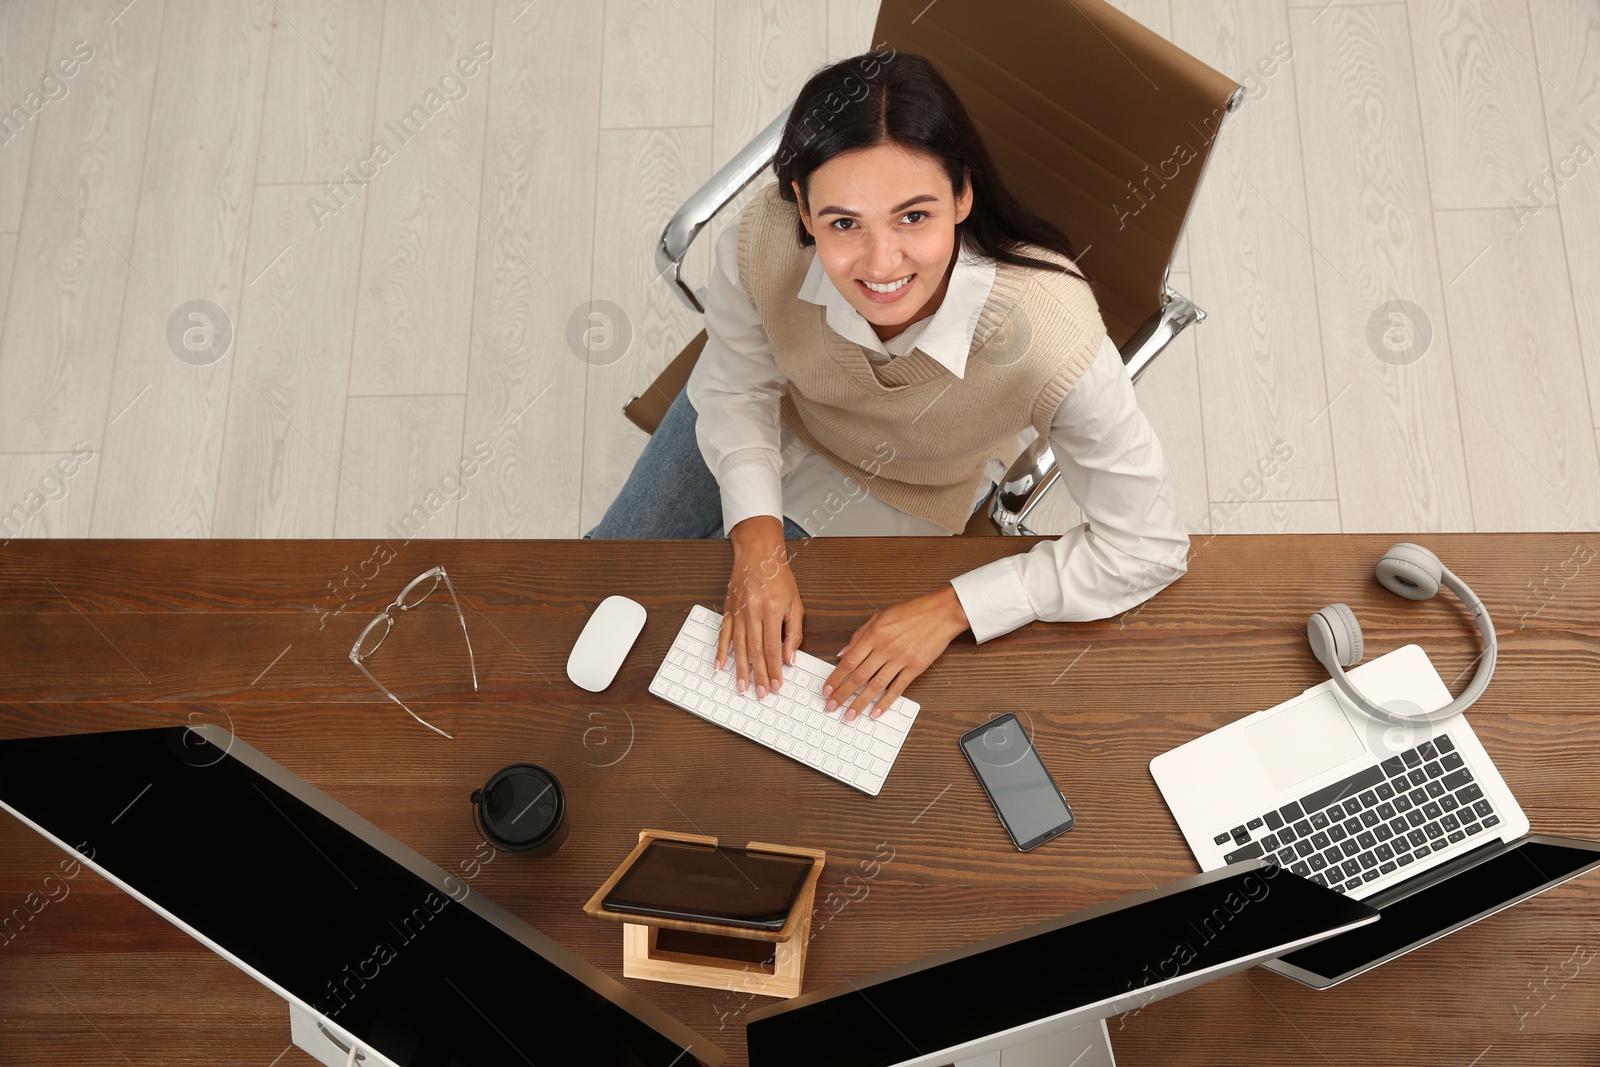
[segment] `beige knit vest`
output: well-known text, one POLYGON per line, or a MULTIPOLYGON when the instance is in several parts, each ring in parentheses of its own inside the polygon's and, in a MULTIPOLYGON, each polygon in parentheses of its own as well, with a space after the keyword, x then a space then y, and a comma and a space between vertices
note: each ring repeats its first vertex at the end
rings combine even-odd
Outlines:
MULTIPOLYGON (((1092 291, 1084 281, 1058 272, 997 262, 993 288, 978 317, 963 377, 959 379, 919 348, 875 366, 862 349, 827 326, 825 307, 798 298, 815 249, 798 243, 798 208, 780 197, 773 182, 753 198, 743 212, 738 235, 739 282, 758 310, 777 364, 789 383, 779 411, 783 421, 805 444, 884 503, 958 534, 964 529, 990 456, 1010 460, 1018 433, 1029 424, 1046 439, 1057 408, 1097 355, 1105 330, 1092 291)), ((1018 249, 1025 255, 1071 266, 1065 256, 1031 244, 1018 249)))

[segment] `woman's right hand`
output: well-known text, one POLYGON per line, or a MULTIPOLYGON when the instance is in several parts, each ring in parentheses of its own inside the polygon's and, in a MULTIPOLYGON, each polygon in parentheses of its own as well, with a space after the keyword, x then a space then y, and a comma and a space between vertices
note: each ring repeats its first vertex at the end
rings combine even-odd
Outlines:
POLYGON ((721 670, 731 649, 735 664, 738 690, 745 693, 748 682, 753 682, 758 700, 781 687, 783 664, 792 665, 802 638, 803 605, 790 567, 781 519, 765 514, 742 519, 728 534, 734 549, 734 561, 724 608, 715 664, 721 670))

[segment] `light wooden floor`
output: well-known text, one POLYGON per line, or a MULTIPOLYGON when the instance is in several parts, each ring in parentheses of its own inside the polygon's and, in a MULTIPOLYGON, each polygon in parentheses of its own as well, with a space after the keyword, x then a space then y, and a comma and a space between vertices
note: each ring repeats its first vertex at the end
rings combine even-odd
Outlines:
MULTIPOLYGON (((670 213, 791 99, 812 69, 868 47, 877 0, 501 0, 234 0, 8 0, 0 5, 0 108, 21 103, 81 40, 92 52, 0 149, 0 509, 5 536, 575 537, 600 518, 646 440, 619 411, 700 326, 653 272, 653 245, 670 213), (568 344, 573 312, 593 297, 615 302, 629 320, 634 346, 620 362, 591 367, 568 344), (234 336, 221 360, 175 358, 168 323, 192 299, 219 305, 234 336), (449 99, 404 143, 392 128, 432 91, 449 99), (449 76, 480 39, 494 54, 470 76, 449 76), (367 183, 351 180, 380 139, 390 148, 367 183)), ((1370 4, 1300 0, 1119 0, 1132 15, 1251 88, 1251 99, 1225 126, 1173 272, 1173 284, 1211 313, 1160 358, 1139 385, 1140 402, 1161 435, 1193 532, 1579 530, 1600 521, 1600 6, 1592 0, 1431 0, 1370 4), (1419 305, 1432 338, 1422 359, 1399 366, 1375 358, 1367 334, 1375 308, 1397 298, 1419 305), (1526 185, 1560 185, 1540 202, 1526 185)), ((1062 492, 1043 528, 1052 533, 1080 519, 1062 492)), ((702 234, 686 274, 703 285, 710 241, 702 234)))

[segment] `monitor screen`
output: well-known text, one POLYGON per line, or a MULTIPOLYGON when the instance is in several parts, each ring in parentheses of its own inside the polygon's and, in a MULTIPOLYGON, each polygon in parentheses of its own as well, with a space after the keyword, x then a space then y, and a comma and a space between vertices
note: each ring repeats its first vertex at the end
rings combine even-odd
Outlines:
POLYGON ((1349 932, 1286 955, 1272 964, 1272 969, 1318 987, 1330 986, 1581 874, 1600 865, 1600 843, 1530 836, 1474 865, 1392 903, 1375 901, 1384 919, 1380 923, 1349 932))
POLYGON ((747 1031, 751 1067, 795 1067, 812 1062, 824 1034, 830 1067, 889 1067, 1058 1016, 1105 1004, 1109 1015, 1186 986, 1182 980, 1370 921, 1378 914, 1372 908, 1273 866, 1241 870, 1236 866, 1058 919, 954 951, 751 1014, 747 1031))
POLYGON ((0 803, 70 849, 279 992, 294 997, 393 1063, 423 1067, 560 1063, 683 1066, 696 1061, 684 1047, 702 1040, 515 919, 503 925, 485 918, 481 895, 470 908, 439 887, 444 872, 424 861, 407 866, 377 846, 393 840, 223 731, 205 728, 217 744, 184 727, 0 741, 0 803), (312 804, 338 809, 338 821, 312 804))

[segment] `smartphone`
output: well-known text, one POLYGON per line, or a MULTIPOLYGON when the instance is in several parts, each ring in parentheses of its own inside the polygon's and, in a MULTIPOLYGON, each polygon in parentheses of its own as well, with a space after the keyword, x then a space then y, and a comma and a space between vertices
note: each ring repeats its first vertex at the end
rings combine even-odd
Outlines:
POLYGON ((1016 714, 1007 713, 961 736, 962 749, 1018 850, 1027 851, 1071 829, 1076 823, 1069 805, 1054 783, 1016 714))
POLYGON ((601 902, 610 911, 775 931, 782 928, 814 864, 809 858, 750 851, 745 849, 661 840, 652 841, 601 902))

